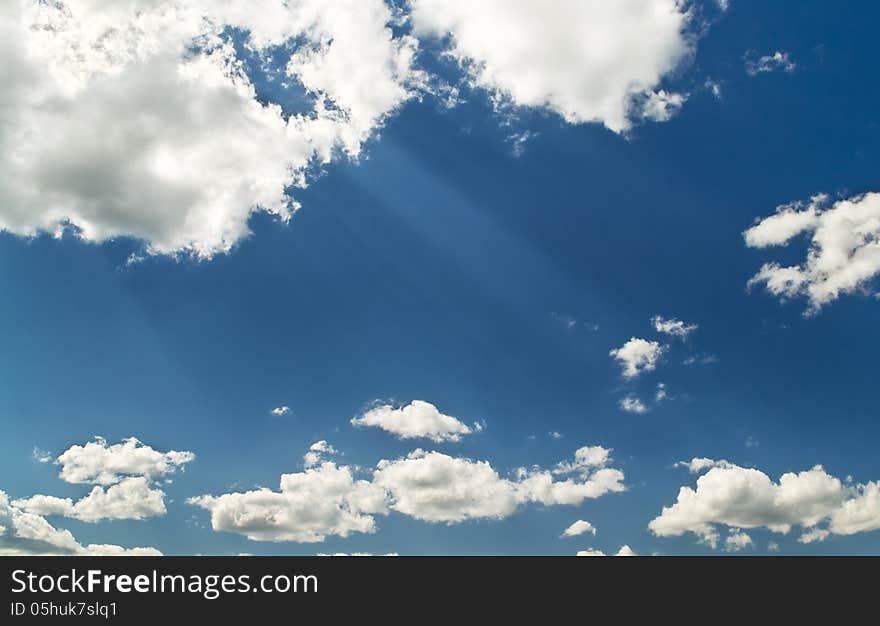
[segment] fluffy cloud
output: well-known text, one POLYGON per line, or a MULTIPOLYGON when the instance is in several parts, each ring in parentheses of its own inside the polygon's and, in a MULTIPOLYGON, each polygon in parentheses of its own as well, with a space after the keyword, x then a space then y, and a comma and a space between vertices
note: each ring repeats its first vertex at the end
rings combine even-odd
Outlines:
POLYGON ((157 556, 162 554, 153 548, 141 548, 126 549, 116 545, 92 544, 84 546, 77 541, 69 531, 57 529, 41 516, 24 510, 9 501, 8 495, 0 490, 0 556, 58 555, 136 555, 157 556))
POLYGON ((152 479, 173 473, 195 459, 195 454, 187 451, 178 451, 160 452, 132 437, 111 445, 102 437, 96 437, 94 441, 82 445, 74 445, 58 456, 55 463, 61 466, 59 477, 66 482, 77 484, 86 483, 105 485, 116 483, 128 476, 139 476, 152 479))
POLYGON ((384 492, 367 481, 354 479, 351 468, 328 461, 299 473, 281 475, 279 492, 263 488, 247 492, 189 498, 188 502, 211 512, 212 527, 215 531, 236 532, 256 541, 292 541, 306 543, 323 541, 329 534, 345 537, 352 533, 373 533, 376 528, 373 514, 384 514, 387 510, 384 492))
MULTIPOLYGON (((662 513, 650 522, 649 529, 657 536, 680 536, 689 532, 715 548, 719 539, 718 525, 737 530, 763 527, 773 532, 788 533, 796 525, 806 530, 801 540, 807 542, 823 539, 831 534, 846 535, 880 529, 880 483, 872 482, 861 485, 850 485, 829 474, 819 465, 803 472, 783 474, 777 483, 760 470, 742 467, 725 462, 709 462, 705 459, 695 459, 691 463, 692 469, 712 468, 697 479, 696 489, 687 486, 681 487, 675 504, 663 508, 662 513)), ((740 538, 733 541, 741 543, 745 540, 740 538)))
POLYGON ((472 519, 500 519, 511 515, 523 504, 532 502, 548 505, 577 505, 587 499, 625 490, 622 471, 606 466, 611 462, 609 450, 596 446, 579 448, 573 460, 558 464, 553 470, 519 468, 512 479, 504 478, 487 462, 449 456, 438 452, 414 451, 404 458, 378 461, 370 479, 355 479, 353 468, 325 461, 300 473, 282 475, 279 492, 264 488, 247 492, 190 498, 188 502, 210 511, 213 530, 235 532, 257 541, 319 542, 330 536, 346 536, 356 532, 371 533, 376 529, 375 516, 395 511, 419 520, 452 524, 472 519))
POLYGON ((437 452, 414 451, 404 459, 379 461, 373 481, 387 490, 391 497, 391 508, 414 518, 432 522, 455 523, 478 518, 503 518, 513 514, 521 504, 533 502, 549 505, 577 505, 588 499, 600 497, 606 493, 625 490, 622 471, 604 466, 611 460, 606 449, 597 447, 584 447, 577 451, 574 461, 560 463, 553 471, 519 468, 514 480, 502 478, 488 462, 453 457, 437 452), (575 474, 570 478, 558 480, 557 475, 575 474))
POLYGON ((285 405, 281 406, 272 409, 271 413, 276 416, 282 416, 287 415, 290 411, 290 407, 285 405))
POLYGON ((666 319, 658 315, 651 318, 651 323, 656 332, 670 335, 681 338, 685 338, 699 328, 696 324, 687 324, 681 320, 674 318, 666 319))
POLYGON ((628 378, 634 378, 644 372, 649 372, 654 370, 666 349, 657 342, 633 337, 620 347, 610 351, 610 356, 619 362, 623 369, 623 377, 628 378))
POLYGON ((321 440, 312 444, 309 449, 303 457, 304 463, 304 467, 308 468, 317 466, 324 460, 326 456, 330 456, 338 454, 337 450, 325 440, 321 440))
POLYGON ((306 184, 307 172, 341 153, 353 158, 386 117, 415 94, 425 77, 411 66, 418 42, 408 35, 394 36, 390 27, 395 18, 383 0, 266 0, 257 7, 244 0, 217 3, 206 0, 121 0, 117 2, 10 0, 0 23, 0 78, 4 86, 0 101, 0 229, 28 237, 43 232, 58 234, 70 226, 84 241, 99 242, 126 235, 144 241, 147 253, 190 253, 203 259, 227 250, 249 234, 248 220, 253 211, 265 211, 286 221, 297 207, 289 188, 306 184), (265 58, 294 49, 276 82, 292 83, 306 95, 307 111, 288 112, 275 103, 261 103, 226 32, 239 32, 249 50, 265 58))
POLYGON ((481 431, 483 426, 477 423, 470 427, 454 417, 441 413, 433 404, 420 400, 414 400, 408 405, 398 408, 388 405, 378 406, 351 420, 353 426, 371 426, 380 428, 395 435, 401 439, 426 438, 438 443, 445 441, 459 441, 461 436, 481 431))
POLYGON ((663 79, 692 54, 696 37, 688 33, 691 14, 678 0, 563 0, 541 4, 530 0, 410 0, 412 22, 416 35, 448 38, 448 53, 466 69, 471 85, 487 90, 496 102, 528 107, 547 107, 571 123, 599 122, 617 133, 625 130, 638 118, 665 120, 682 104, 685 96, 656 89, 663 79))
POLYGON ((830 205, 827 195, 814 196, 808 205, 794 204, 779 207, 776 213, 760 221, 744 233, 746 245, 756 248, 785 245, 800 234, 810 234, 810 244, 805 263, 784 267, 774 262, 765 264, 749 282, 749 286, 763 283, 772 294, 782 297, 806 296, 810 305, 809 312, 816 312, 824 305, 834 301, 840 296, 868 287, 870 281, 880 275, 880 193, 870 193, 838 201, 830 205))
POLYGON ((131 477, 109 487, 95 486, 88 495, 75 502, 71 499, 44 495, 36 495, 29 498, 16 500, 13 504, 28 512, 43 516, 52 515, 59 515, 87 522, 95 522, 107 519, 119 520, 124 519, 138 520, 165 515, 164 492, 160 489, 152 487, 145 477, 131 477))
POLYGON ((735 531, 725 538, 725 551, 732 552, 740 551, 746 548, 753 546, 753 541, 747 533, 740 531, 735 531))
POLYGON ((590 533, 595 536, 597 529, 590 523, 583 520, 577 520, 564 530, 562 534, 563 537, 573 537, 582 535, 588 533, 590 533))
POLYGON ((751 51, 745 55, 745 68, 747 73, 751 76, 755 76, 761 73, 773 72, 780 69, 788 73, 794 72, 796 68, 796 64, 790 59, 790 53, 786 52, 776 51, 770 55, 759 55, 753 51, 751 51))
POLYGON ((54 461, 62 467, 59 477, 67 482, 77 484, 90 483, 95 485, 89 494, 78 500, 40 494, 14 501, 12 505, 29 513, 41 516, 55 515, 68 517, 87 522, 96 522, 107 519, 129 519, 136 520, 165 515, 164 491, 154 484, 157 479, 175 472, 196 457, 193 453, 177 451, 161 452, 143 444, 135 438, 126 439, 119 443, 111 445, 103 438, 97 437, 94 441, 70 447, 54 461))

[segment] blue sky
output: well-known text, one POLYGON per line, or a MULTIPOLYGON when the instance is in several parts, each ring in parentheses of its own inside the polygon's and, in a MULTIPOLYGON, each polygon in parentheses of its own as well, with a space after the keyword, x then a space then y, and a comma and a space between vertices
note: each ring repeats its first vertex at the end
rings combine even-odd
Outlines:
MULTIPOLYGON (((166 554, 305 554, 346 552, 418 554, 572 554, 590 548, 612 554, 625 544, 639 554, 716 554, 741 547, 744 554, 878 554, 880 515, 866 496, 880 478, 875 360, 880 343, 876 274, 811 311, 807 292, 780 294, 748 283, 765 262, 804 266, 811 235, 802 233, 782 247, 747 247, 742 233, 783 205, 829 193, 825 216, 878 187, 880 145, 871 25, 879 10, 866 3, 788 2, 765 3, 731 0, 728 10, 692 2, 693 51, 649 87, 688 95, 668 121, 631 117, 631 128, 614 132, 606 121, 572 122, 552 106, 492 106, 492 90, 468 80, 467 68, 436 54, 457 39, 423 37, 416 62, 436 85, 458 88, 453 104, 429 89, 376 119, 353 159, 341 153, 308 169, 308 185, 291 193, 300 207, 287 222, 263 211, 246 214, 251 234, 202 256, 145 226, 150 217, 121 221, 96 198, 91 223, 106 219, 108 236, 91 237, 73 216, 59 239, 3 216, 0 252, 2 355, 0 359, 0 488, 13 500, 43 494, 78 500, 94 487, 59 479, 59 455, 100 435, 111 445, 133 436, 156 451, 192 451, 196 458, 175 471, 146 476, 165 497, 165 514, 90 522, 17 503, 6 515, 38 515, 82 544, 150 546, 166 554), (379 460, 401 460, 416 448, 487 463, 513 485, 515 468, 537 466, 548 472, 585 445, 608 448, 626 489, 564 505, 533 498, 508 511, 447 523, 400 511, 405 494, 388 486, 388 511, 375 514, 373 532, 327 533, 323 541, 253 541, 186 499, 278 487, 279 475, 301 472, 308 446, 323 439, 339 452, 328 459, 368 482, 379 460), (441 413, 484 428, 453 441, 411 439, 349 422, 377 405, 405 406, 416 399, 432 403, 441 413), (820 464, 839 489, 802 506, 827 506, 815 522, 777 502, 739 524, 730 520, 766 503, 758 486, 726 495, 725 486, 760 471, 776 486, 785 472, 806 472, 820 464), (697 458, 718 460, 698 494, 721 513, 650 529, 648 524, 705 476, 673 464, 697 458), (634 337, 663 346, 655 366, 628 380, 610 354, 634 337), (656 315, 698 326, 684 338, 657 332, 650 320, 656 315), (844 500, 860 507, 863 532, 834 516, 844 500), (560 539, 561 532, 576 520, 587 520, 598 532, 560 539), (624 398, 637 396, 649 410, 639 414, 620 409, 624 398), (822 541, 798 541, 815 528, 832 529, 822 541), (787 534, 767 527, 794 519, 787 534), (34 447, 48 453, 49 463, 34 460, 34 447), (779 50, 793 67, 769 59, 779 50), (654 400, 661 382, 668 398, 654 400), (727 541, 744 533, 751 542, 727 541), (761 62, 768 71, 746 71, 761 62)), ((255 63, 246 70, 258 98, 294 113, 305 98, 302 86, 282 88, 255 63)), ((58 168, 31 181, 62 207, 66 183, 58 168)), ((21 149, 0 132, 0 147, 10 155, 21 149)), ((298 49, 294 37, 272 54, 298 49)), ((0 194, 15 215, 15 193, 0 194)), ((223 36, 246 41, 247 28, 223 36)), ((413 31, 405 19, 393 32, 413 31)))

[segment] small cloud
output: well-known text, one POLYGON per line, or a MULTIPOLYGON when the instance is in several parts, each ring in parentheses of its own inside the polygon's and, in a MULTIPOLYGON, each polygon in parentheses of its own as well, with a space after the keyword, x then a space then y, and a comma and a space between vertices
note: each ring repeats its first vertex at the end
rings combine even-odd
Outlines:
POLYGON ((645 414, 649 409, 637 396, 629 395, 621 400, 619 404, 620 409, 626 412, 637 414, 645 414))
POLYGON ((725 551, 732 552, 740 551, 748 547, 753 546, 753 541, 749 535, 742 531, 735 531, 728 536, 725 540, 725 551))
POLYGON ((746 73, 750 76, 755 76, 761 73, 766 73, 775 71, 780 69, 787 73, 793 73, 797 67, 796 63, 791 60, 789 52, 777 51, 770 55, 759 56, 755 51, 748 51, 744 57, 746 73))
POLYGON ((750 435, 746 438, 745 442, 745 446, 749 448, 758 447, 760 443, 759 441, 754 438, 750 435))
POLYGON ((564 530, 561 537, 574 537, 589 533, 595 536, 598 530, 590 523, 584 520, 577 520, 564 530))
POLYGON ((49 463, 53 460, 53 456, 51 452, 42 449, 34 445, 32 452, 32 458, 35 462, 42 463, 49 463))
POLYGON ((684 339, 699 328, 696 324, 687 324, 681 320, 674 318, 666 319, 656 314, 651 320, 652 325, 656 332, 666 334, 684 339))
POLYGON ((667 348, 657 342, 633 337, 620 347, 610 351, 609 355, 621 365, 624 377, 629 379, 634 378, 645 372, 653 371, 656 367, 667 348))
POLYGON ((557 440, 562 438, 563 436, 562 434, 556 431, 550 431, 548 434, 551 438, 557 440))
POLYGON ((271 410, 271 413, 276 416, 282 416, 287 415, 290 411, 290 407, 285 405, 281 406, 275 408, 271 410))
POLYGON ((658 383, 657 388, 655 395, 655 402, 659 404, 660 403, 668 398, 668 394, 667 392, 665 383, 658 383))

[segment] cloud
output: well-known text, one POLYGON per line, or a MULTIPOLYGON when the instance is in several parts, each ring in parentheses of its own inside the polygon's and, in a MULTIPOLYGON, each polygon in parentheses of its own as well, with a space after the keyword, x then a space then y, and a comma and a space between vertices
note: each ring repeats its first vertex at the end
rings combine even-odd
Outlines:
POLYGON ((143 477, 131 477, 109 487, 95 486, 88 495, 75 502, 69 498, 59 498, 54 496, 38 495, 13 501, 14 505, 30 513, 44 516, 59 515, 87 522, 95 522, 103 520, 138 520, 165 515, 164 492, 160 489, 151 487, 149 481, 143 477))
POLYGON ((58 456, 55 463, 61 466, 59 477, 66 482, 75 484, 88 483, 102 485, 117 483, 127 476, 141 476, 152 479, 173 473, 195 459, 195 454, 187 451, 178 451, 160 452, 132 437, 111 445, 102 437, 96 437, 94 441, 81 445, 74 445, 58 456))
POLYGON ((699 474, 710 468, 717 467, 735 467, 733 464, 725 460, 721 460, 717 461, 712 459, 703 457, 699 458, 695 457, 690 461, 680 461, 675 463, 672 467, 685 467, 693 474, 699 474))
POLYGON ((193 453, 176 451, 161 452, 143 444, 135 438, 129 438, 111 446, 104 438, 96 437, 94 441, 70 447, 55 460, 55 464, 61 465, 60 479, 70 483, 95 485, 89 493, 79 500, 39 494, 15 500, 12 505, 29 513, 41 516, 58 515, 89 522, 105 520, 136 520, 165 515, 164 491, 155 485, 155 480, 173 473, 196 458, 193 453))
POLYGON ((418 93, 427 77, 412 66, 418 43, 411 35, 395 35, 390 28, 396 19, 383 0, 296 0, 261 4, 258 12, 245 0, 228 1, 122 0, 111 3, 26 0, 8 3, 0 27, 3 93, 0 97, 0 229, 23 236, 70 231, 86 242, 100 242, 128 236, 144 242, 145 254, 191 254, 201 259, 225 252, 249 235, 248 220, 258 210, 287 221, 298 206, 290 190, 306 185, 311 173, 339 155, 357 159, 363 145, 395 110, 418 93), (262 57, 290 54, 276 82, 293 85, 304 110, 284 111, 278 103, 261 102, 228 33, 237 33, 251 53, 262 57))
POLYGON ((644 372, 649 372, 654 370, 666 349, 657 342, 633 337, 620 347, 609 352, 610 356, 619 362, 623 369, 623 377, 628 378, 634 378, 644 372))
POLYGON ((789 52, 775 51, 773 54, 760 56, 755 51, 749 51, 745 56, 745 69, 747 74, 751 76, 755 76, 761 73, 766 73, 775 71, 780 69, 788 73, 793 73, 797 67, 795 63, 791 60, 789 52))
POLYGON ((456 418, 442 413, 431 403, 420 400, 414 400, 408 405, 398 408, 388 405, 374 407, 362 415, 351 420, 351 424, 357 427, 366 426, 377 427, 395 435, 401 439, 425 438, 438 443, 445 441, 459 441, 462 436, 481 431, 483 427, 476 422, 471 428, 456 418))
POLYGON ((582 520, 577 520, 564 530, 561 537, 574 537, 589 533, 595 536, 597 531, 597 529, 589 522, 582 520))
POLYGON ((725 538, 725 551, 732 552, 740 551, 748 547, 752 547, 754 545, 750 536, 744 532, 740 531, 735 531, 725 538))
POLYGON ((275 408, 271 410, 271 413, 276 416, 282 416, 287 415, 290 411, 290 407, 285 405, 281 406, 275 408))
POLYGON ((213 530, 239 533, 254 541, 292 541, 304 543, 321 542, 328 536, 346 537, 353 533, 373 533, 376 529, 374 515, 387 513, 386 497, 383 490, 368 481, 355 479, 351 469, 346 466, 338 467, 334 462, 326 461, 315 467, 307 468, 303 472, 281 475, 279 492, 263 488, 247 492, 229 493, 218 496, 204 495, 188 499, 188 503, 198 506, 210 512, 213 530))
POLYGON ((832 534, 848 535, 880 529, 880 482, 850 485, 829 474, 819 465, 798 473, 784 473, 776 483, 761 470, 746 468, 725 462, 707 462, 703 459, 695 459, 690 464, 692 468, 712 468, 697 480, 696 489, 687 486, 681 487, 675 504, 663 508, 662 513, 650 522, 649 528, 655 535, 665 537, 692 533, 712 547, 716 547, 719 539, 718 525, 736 529, 766 528, 773 532, 786 534, 797 525, 805 530, 802 542, 821 540, 832 534))
POLYGON ((57 529, 39 515, 25 511, 9 501, 8 495, 0 490, 0 556, 59 555, 86 555, 90 556, 111 555, 135 555, 158 556, 162 554, 154 548, 142 547, 127 549, 115 545, 97 544, 82 546, 69 531, 57 529))
POLYGON ((685 338, 698 329, 697 324, 687 324, 681 320, 674 318, 666 319, 661 316, 657 315, 651 319, 651 323, 656 332, 670 335, 681 338, 685 338))
POLYGON ((338 454, 338 451, 325 440, 321 440, 311 445, 308 452, 304 456, 304 467, 309 468, 319 465, 323 461, 325 456, 330 456, 338 454))
POLYGON ((696 36, 690 32, 691 14, 678 0, 625 0, 617 2, 598 0, 564 0, 542 4, 527 0, 410 0, 412 22, 416 36, 443 38, 447 53, 465 68, 470 86, 487 90, 496 104, 511 104, 519 107, 548 108, 570 123, 599 122, 615 132, 625 131, 639 118, 666 120, 683 102, 684 96, 657 89, 663 78, 678 68, 693 53, 696 36))
MULTIPOLYGON (((602 550, 588 549, 589 550, 578 551, 575 556, 582 557, 601 557, 608 556, 602 550)), ((625 557, 638 556, 628 545, 624 545, 612 556, 625 557)))
POLYGON ((870 281, 880 275, 880 193, 868 193, 838 201, 831 205, 827 196, 821 195, 813 197, 808 205, 794 204, 779 206, 775 214, 761 220, 744 232, 746 245, 755 248, 786 245, 801 234, 809 234, 810 240, 806 261, 799 265, 784 267, 775 262, 766 263, 749 282, 749 286, 764 284, 769 292, 783 298, 806 297, 809 303, 808 313, 814 313, 844 294, 848 294, 867 287, 870 281))
POLYGON ((548 505, 577 505, 586 500, 625 490, 623 472, 607 466, 611 462, 608 449, 587 446, 578 450, 573 460, 560 463, 551 471, 536 468, 519 468, 511 479, 501 477, 488 462, 416 450, 403 458, 379 461, 369 479, 354 479, 354 469, 327 461, 298 473, 281 475, 279 492, 263 488, 251 491, 190 498, 187 502, 210 511, 214 531, 236 532, 256 541, 320 542, 329 536, 345 537, 353 533, 371 533, 376 531, 375 516, 395 511, 418 520, 451 524, 473 519, 503 519, 528 502, 548 505))
POLYGON ((642 414, 648 412, 648 408, 637 396, 629 395, 622 399, 619 404, 621 410, 631 413, 642 414))

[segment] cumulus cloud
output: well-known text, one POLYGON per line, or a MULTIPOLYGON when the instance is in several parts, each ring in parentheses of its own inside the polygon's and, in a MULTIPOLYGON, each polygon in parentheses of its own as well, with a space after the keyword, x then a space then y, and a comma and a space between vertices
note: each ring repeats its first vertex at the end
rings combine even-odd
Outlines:
POLYGON ((814 313, 843 295, 867 288, 870 282, 880 274, 880 193, 869 193, 829 204, 827 195, 814 196, 806 206, 798 203, 780 206, 775 214, 761 220, 743 233, 748 247, 759 248, 786 245, 799 235, 806 234, 811 238, 805 262, 792 266, 783 266, 775 262, 764 264, 748 285, 764 284, 770 293, 783 298, 806 297, 809 303, 808 313, 814 313))
POLYGON ((685 486, 680 489, 677 500, 673 505, 663 508, 661 514, 650 522, 649 529, 657 536, 679 536, 690 532, 714 548, 719 542, 719 526, 732 528, 734 534, 741 529, 766 528, 773 532, 787 534, 795 525, 804 528, 803 542, 819 541, 833 534, 848 535, 880 528, 880 482, 850 485, 829 474, 819 465, 803 472, 783 474, 777 483, 758 469, 745 468, 726 462, 709 462, 705 459, 695 459, 690 464, 693 469, 710 469, 697 479, 696 488, 685 486))
POLYGON ((768 55, 759 55, 753 51, 749 51, 745 57, 745 69, 748 75, 755 76, 761 73, 766 73, 775 71, 780 69, 787 73, 793 73, 797 66, 791 59, 789 52, 776 51, 772 54, 768 55))
POLYGON ((370 479, 356 479, 352 468, 325 461, 300 473, 282 475, 279 492, 264 488, 247 492, 190 498, 187 502, 209 510, 214 531, 236 532, 256 541, 319 542, 330 536, 347 536, 352 533, 373 533, 376 528, 375 516, 395 511, 419 520, 452 524, 472 519, 501 519, 509 516, 526 503, 550 505, 575 505, 607 493, 625 490, 623 472, 610 467, 610 450, 596 446, 579 448, 573 460, 558 464, 553 470, 519 468, 512 478, 504 478, 486 461, 467 459, 419 449, 402 458, 378 461, 370 479))
POLYGON ((623 370, 623 377, 628 378, 634 378, 645 372, 649 372, 654 370, 666 349, 657 342, 639 338, 633 337, 620 347, 610 351, 610 356, 619 362, 623 370))
POLYGON ((627 130, 634 120, 645 118, 664 121, 684 102, 684 96, 658 89, 664 77, 680 66, 693 52, 696 36, 689 31, 691 15, 683 4, 675 0, 564 0, 542 4, 527 0, 410 0, 411 18, 417 37, 436 36, 447 42, 446 52, 466 69, 470 85, 488 91, 496 103, 551 109, 570 123, 599 122, 617 133, 627 130))
POLYGON ((319 465, 325 458, 325 456, 330 456, 338 454, 338 451, 325 440, 321 440, 312 444, 304 456, 304 467, 309 468, 319 465))
POLYGON ((136 520, 165 515, 164 491, 156 485, 157 479, 173 473, 195 458, 194 453, 177 451, 161 452, 143 444, 134 437, 112 445, 98 436, 94 441, 69 447, 54 462, 61 466, 60 478, 69 483, 95 485, 87 495, 78 500, 39 494, 15 500, 13 505, 29 513, 41 516, 64 516, 87 522, 96 522, 107 519, 123 519, 136 520))
POLYGON ((271 410, 271 413, 276 416, 282 416, 287 415, 290 411, 290 407, 285 405, 281 406, 275 408, 271 410))
POLYGON ((597 529, 589 522, 582 520, 577 520, 564 530, 561 537, 574 537, 589 533, 595 536, 597 531, 597 529))
POLYGON ((674 318, 666 319, 661 316, 657 315, 651 319, 651 323, 656 332, 670 335, 681 338, 685 338, 698 329, 697 324, 687 324, 681 320, 674 318))
POLYGON ((153 479, 173 473, 195 459, 194 453, 186 451, 176 451, 160 452, 132 437, 111 445, 102 437, 96 437, 94 441, 81 445, 73 445, 57 457, 55 463, 61 466, 59 477, 66 482, 77 484, 88 483, 102 485, 117 483, 127 476, 141 476, 149 479, 153 479))
POLYGON ((357 427, 364 426, 377 427, 395 435, 401 439, 425 438, 438 443, 445 441, 459 441, 462 436, 481 431, 483 427, 479 422, 470 427, 455 417, 443 414, 431 403, 420 400, 413 400, 409 405, 398 408, 388 405, 374 407, 362 415, 351 420, 351 424, 357 427))
POLYGON ((0 490, 0 556, 65 555, 85 555, 89 556, 112 555, 129 555, 160 556, 160 552, 153 548, 141 547, 129 549, 114 545, 104 544, 81 545, 68 530, 56 529, 43 516, 23 510, 10 501, 8 495, 0 490))
POLYGON ((213 530, 239 533, 254 541, 291 541, 305 543, 319 542, 331 535, 346 537, 353 533, 373 533, 376 529, 374 515, 387 513, 386 497, 383 490, 367 481, 354 479, 351 468, 326 461, 315 467, 311 467, 302 472, 281 475, 279 491, 263 488, 246 492, 229 493, 218 496, 204 495, 188 499, 188 503, 198 506, 210 512, 213 530))
POLYGON ((226 251, 249 234, 248 219, 254 211, 264 211, 286 221, 298 207, 290 188, 306 185, 309 172, 340 154, 356 159, 363 144, 402 103, 415 96, 426 77, 412 66, 418 43, 412 36, 391 33, 395 17, 383 0, 300 0, 254 3, 238 0, 219 3, 206 0, 121 0, 117 2, 15 0, 7 4, 0 25, 3 93, 0 97, 0 230, 26 236, 71 230, 84 241, 100 242, 126 235, 144 241, 146 253, 169 254, 189 253, 204 259, 226 251), (276 103, 261 102, 228 33, 238 32, 251 52, 265 57, 292 49, 281 77, 305 93, 306 111, 285 111, 276 103))

